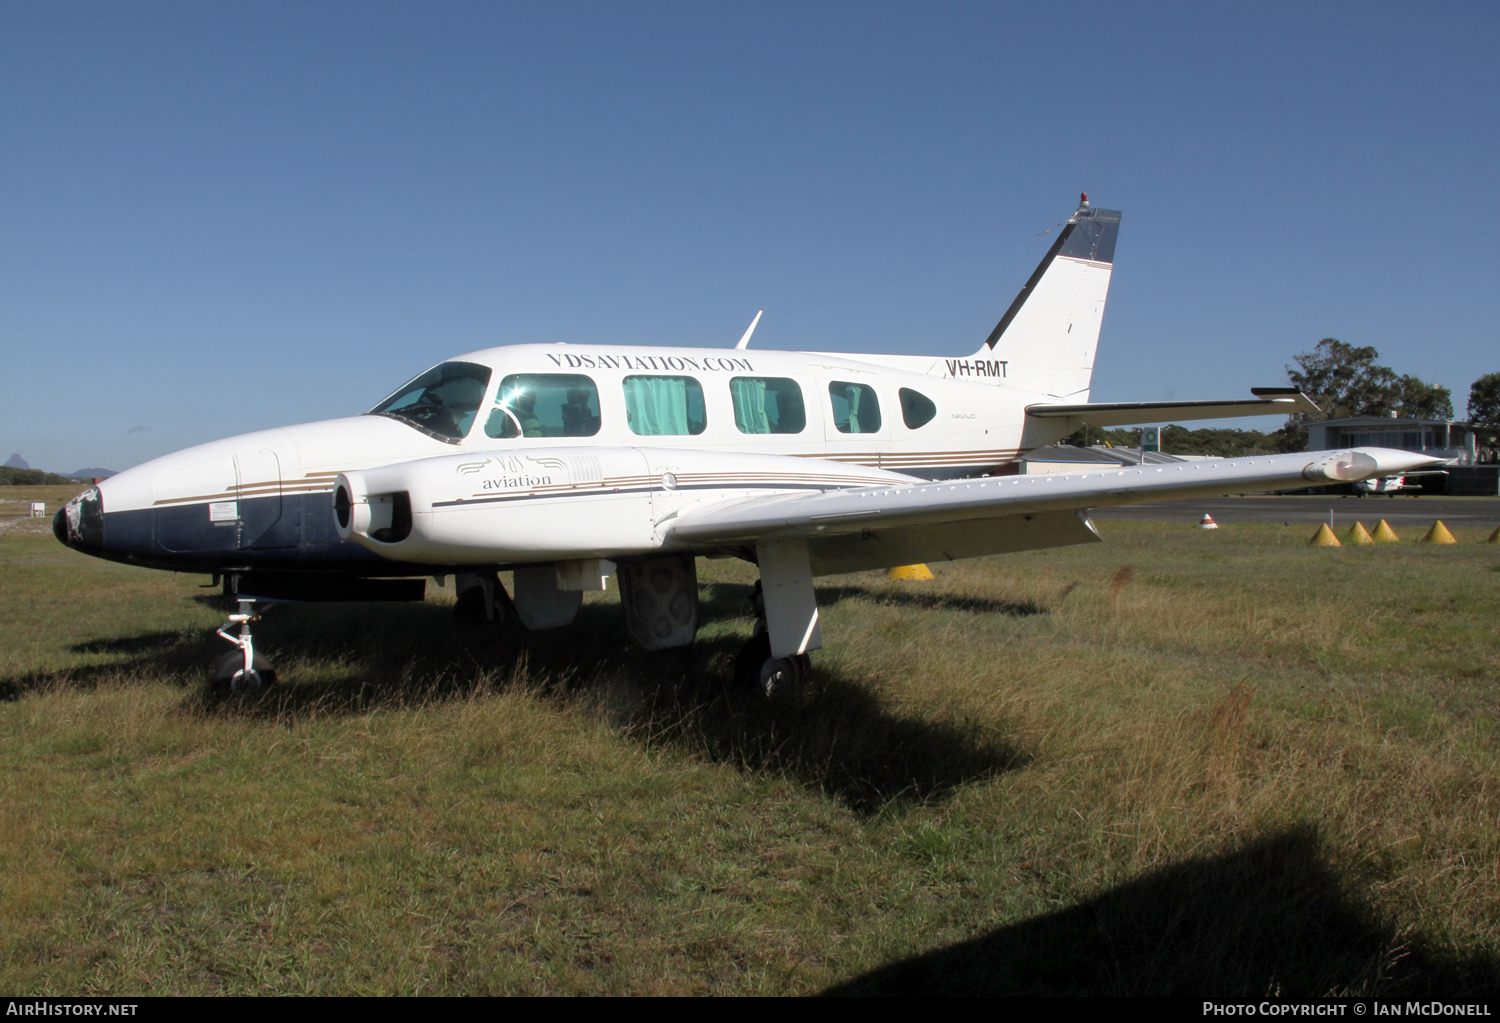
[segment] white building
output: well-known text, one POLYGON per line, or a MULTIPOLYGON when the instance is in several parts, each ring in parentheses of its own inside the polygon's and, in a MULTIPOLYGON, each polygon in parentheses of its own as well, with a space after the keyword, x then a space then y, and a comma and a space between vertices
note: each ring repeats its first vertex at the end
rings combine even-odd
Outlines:
POLYGON ((1333 450, 1364 446, 1373 446, 1430 453, 1434 456, 1455 460, 1451 463, 1460 466, 1472 466, 1480 463, 1480 439, 1471 426, 1463 422, 1409 418, 1396 418, 1392 417, 1359 416, 1308 423, 1308 450, 1333 450))

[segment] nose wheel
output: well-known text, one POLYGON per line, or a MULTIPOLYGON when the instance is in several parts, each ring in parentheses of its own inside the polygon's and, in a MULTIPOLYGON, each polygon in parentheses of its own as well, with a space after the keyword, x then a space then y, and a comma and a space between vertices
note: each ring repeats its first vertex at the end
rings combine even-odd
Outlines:
POLYGON ((228 622, 216 634, 237 648, 219 657, 210 669, 209 688, 214 695, 248 694, 258 692, 274 684, 276 680, 276 673, 269 660, 254 649, 251 627, 252 622, 260 620, 260 616, 254 613, 254 601, 239 600, 239 613, 229 615, 228 622), (238 625, 238 635, 232 635, 228 630, 238 625))

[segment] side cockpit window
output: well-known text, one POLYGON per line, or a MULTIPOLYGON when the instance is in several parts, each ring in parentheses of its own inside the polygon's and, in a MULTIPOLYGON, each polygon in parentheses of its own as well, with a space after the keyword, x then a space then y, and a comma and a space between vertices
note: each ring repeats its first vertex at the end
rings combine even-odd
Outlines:
POLYGON ((900 388, 899 395, 904 423, 908 429, 916 429, 929 423, 936 415, 936 407, 933 401, 917 391, 907 388, 900 388))
POLYGON ((463 362, 446 362, 432 368, 414 378, 367 413, 399 419, 435 438, 454 443, 466 436, 482 403, 491 375, 491 369, 481 365, 463 362))
POLYGON ((497 439, 595 436, 599 431, 601 422, 597 387, 592 379, 582 375, 560 374, 517 374, 504 377, 496 394, 495 405, 485 422, 485 435, 497 439))

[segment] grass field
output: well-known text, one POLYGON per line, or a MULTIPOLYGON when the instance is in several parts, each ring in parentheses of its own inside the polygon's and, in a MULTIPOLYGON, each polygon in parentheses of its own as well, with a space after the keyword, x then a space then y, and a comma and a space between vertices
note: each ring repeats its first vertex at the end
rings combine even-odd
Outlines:
POLYGON ((200 691, 223 612, 202 579, 114 566, 62 549, 40 519, 0 530, 0 857, 0 990, 18 993, 1196 993, 1251 997, 1337 993, 1456 997, 1500 993, 1500 550, 1461 530, 1458 546, 1305 547, 1309 528, 1105 524, 1106 544, 939 566, 933 583, 893 583, 871 573, 819 581, 826 639, 808 688, 772 705, 724 694, 722 683, 751 623, 742 610, 753 568, 700 560, 704 621, 696 649, 652 657, 629 647, 613 592, 589 599, 575 627, 528 638, 503 629, 450 624, 451 589, 418 604, 276 606, 256 629, 286 682, 261 699, 212 703, 200 691))

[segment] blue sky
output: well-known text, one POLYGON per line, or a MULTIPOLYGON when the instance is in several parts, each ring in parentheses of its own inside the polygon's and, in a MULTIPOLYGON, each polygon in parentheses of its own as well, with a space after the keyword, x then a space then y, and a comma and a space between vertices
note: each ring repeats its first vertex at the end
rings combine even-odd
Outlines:
POLYGON ((457 351, 529 341, 731 345, 759 308, 756 348, 971 354, 1008 304, 1080 192, 1125 214, 1094 380, 1094 401, 1229 397, 1285 379, 1283 366, 1326 335, 1378 348, 1386 365, 1452 387, 1459 412, 1474 378, 1500 369, 1493 214, 1500 153, 1494 4, 1383 5, 658 4, 7 4, 0 8, 0 446, 45 469, 118 468, 233 432, 361 412, 411 374, 457 351))

